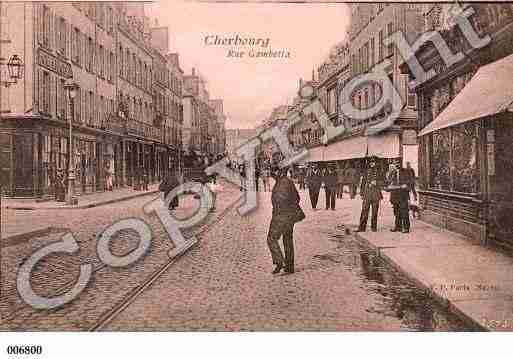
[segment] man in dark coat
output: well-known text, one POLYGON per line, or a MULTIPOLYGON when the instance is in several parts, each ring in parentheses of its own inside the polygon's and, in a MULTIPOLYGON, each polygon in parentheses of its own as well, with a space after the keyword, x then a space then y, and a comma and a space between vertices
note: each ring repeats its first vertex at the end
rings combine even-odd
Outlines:
POLYGON ((285 273, 294 273, 294 255, 293 228, 295 223, 304 219, 304 213, 299 205, 300 199, 299 195, 292 180, 287 177, 287 169, 285 168, 274 172, 276 182, 272 190, 272 194, 271 199, 273 208, 272 213, 272 217, 269 229, 267 240, 273 263, 276 266, 272 273, 277 274, 284 268, 285 273), (278 242, 283 236, 284 256, 278 242))
POLYGON ((409 233, 410 229, 409 211, 409 207, 408 203, 409 199, 410 183, 411 179, 407 170, 401 167, 400 162, 395 162, 391 167, 387 175, 388 188, 390 189, 390 201, 393 207, 395 219, 395 226, 390 230, 393 232, 401 231, 403 233, 409 233))
MULTIPOLYGON (((164 199, 166 199, 169 193, 175 188, 179 185, 179 181, 175 173, 173 171, 172 173, 165 177, 164 179, 159 186, 159 191, 164 193, 164 199)), ((173 210, 178 207, 179 203, 178 196, 176 196, 169 202, 168 206, 169 210, 173 210)))
POLYGON ((367 169, 362 177, 362 180, 360 194, 363 201, 359 227, 357 232, 365 232, 367 226, 369 211, 372 206, 371 226, 371 230, 376 233, 377 229, 377 217, 379 209, 379 203, 383 198, 381 190, 382 188, 381 180, 379 177, 379 173, 376 164, 376 158, 372 156, 369 160, 367 169))
POLYGON ((322 179, 316 167, 313 167, 310 171, 309 175, 307 177, 307 182, 310 200, 311 202, 312 209, 315 210, 317 205, 320 190, 322 182, 322 179))
POLYGON ((326 202, 326 210, 335 210, 335 206, 337 190, 338 183, 337 182, 337 174, 334 168, 327 168, 323 181, 325 186, 326 202))

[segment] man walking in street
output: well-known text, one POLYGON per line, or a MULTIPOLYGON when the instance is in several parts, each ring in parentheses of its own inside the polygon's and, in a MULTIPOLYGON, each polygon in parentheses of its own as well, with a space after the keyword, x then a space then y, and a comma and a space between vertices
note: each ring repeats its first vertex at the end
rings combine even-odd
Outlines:
POLYGON ((365 232, 367 226, 369 211, 372 206, 371 223, 371 230, 376 233, 377 229, 377 217, 379 209, 379 203, 383 198, 381 190, 382 187, 381 182, 376 164, 376 157, 369 157, 368 167, 363 176, 362 175, 362 180, 360 194, 362 198, 362 207, 359 226, 357 232, 365 232))
POLYGON ((273 208, 272 211, 272 217, 267 238, 267 242, 275 269, 271 272, 277 275, 284 267, 284 273, 289 274, 294 273, 294 251, 293 234, 294 224, 304 219, 305 215, 300 206, 299 207, 300 198, 295 186, 291 179, 287 177, 287 168, 275 170, 275 184, 272 190, 272 194, 271 199, 273 208), (284 256, 281 250, 279 243, 280 238, 283 238, 284 256))

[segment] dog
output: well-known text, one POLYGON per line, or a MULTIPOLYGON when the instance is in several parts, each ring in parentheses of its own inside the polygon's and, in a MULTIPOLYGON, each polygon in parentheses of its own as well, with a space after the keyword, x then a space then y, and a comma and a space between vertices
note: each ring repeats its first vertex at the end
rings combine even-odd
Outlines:
POLYGON ((413 218, 420 218, 421 212, 421 210, 417 203, 413 202, 409 202, 408 207, 409 205, 409 210, 411 213, 413 218))

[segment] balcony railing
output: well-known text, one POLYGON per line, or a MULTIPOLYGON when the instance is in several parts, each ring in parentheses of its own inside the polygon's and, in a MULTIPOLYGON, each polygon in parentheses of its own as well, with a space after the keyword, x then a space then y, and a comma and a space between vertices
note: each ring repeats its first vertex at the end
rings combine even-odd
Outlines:
POLYGON ((130 134, 135 135, 149 139, 157 141, 163 141, 163 133, 161 129, 145 123, 136 120, 130 119, 127 124, 127 133, 130 134))
POLYGON ((117 116, 111 115, 108 120, 103 123, 101 127, 102 129, 121 134, 128 134, 138 136, 147 139, 156 141, 163 142, 164 136, 165 131, 158 127, 133 119, 124 120, 117 116))

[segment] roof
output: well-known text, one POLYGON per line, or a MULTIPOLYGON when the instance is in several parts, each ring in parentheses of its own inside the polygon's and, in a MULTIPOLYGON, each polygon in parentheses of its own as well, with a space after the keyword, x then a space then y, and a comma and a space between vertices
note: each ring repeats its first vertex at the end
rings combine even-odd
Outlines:
POLYGON ((449 104, 438 116, 419 133, 419 137, 435 131, 485 117, 508 111, 513 111, 513 54, 502 59, 481 67, 470 81, 449 104))

